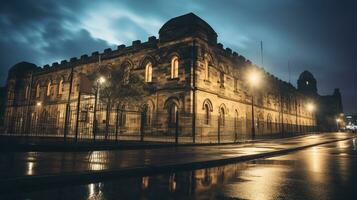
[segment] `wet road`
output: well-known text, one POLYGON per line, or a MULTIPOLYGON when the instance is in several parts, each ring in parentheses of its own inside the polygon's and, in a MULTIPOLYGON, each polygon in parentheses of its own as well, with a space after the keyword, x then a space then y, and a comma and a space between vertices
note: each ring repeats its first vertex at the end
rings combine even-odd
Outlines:
POLYGON ((0 198, 5 199, 9 198, 18 199, 257 199, 261 200, 272 199, 357 199, 357 139, 351 139, 312 147, 286 155, 217 167, 190 171, 185 171, 141 177, 137 177, 106 181, 81 185, 63 186, 55 188, 49 188, 36 191, 11 194, 0 198))
POLYGON ((102 151, 78 152, 0 152, 0 180, 11 179, 21 177, 38 176, 58 174, 90 172, 95 172, 117 170, 125 170, 131 168, 147 168, 198 162, 210 161, 222 159, 236 158, 242 156, 249 156, 272 152, 285 149, 292 148, 334 140, 349 138, 354 135, 344 133, 332 133, 328 134, 307 135, 298 137, 272 140, 265 140, 251 144, 211 146, 197 146, 175 147, 155 149, 124 150, 102 151))

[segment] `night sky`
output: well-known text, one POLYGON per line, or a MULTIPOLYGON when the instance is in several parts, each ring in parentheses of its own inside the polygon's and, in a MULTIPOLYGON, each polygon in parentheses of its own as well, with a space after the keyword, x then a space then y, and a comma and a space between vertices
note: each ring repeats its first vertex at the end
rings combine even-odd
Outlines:
POLYGON ((264 45, 264 68, 285 81, 289 81, 288 61, 290 63, 291 73, 291 83, 296 85, 296 81, 300 73, 305 70, 311 71, 317 80, 319 93, 323 95, 333 93, 333 89, 339 87, 342 93, 345 113, 357 113, 357 95, 356 91, 357 83, 357 6, 353 1, 309 0, 238 0, 234 1, 214 0, 206 1, 192 0, 152 0, 148 1, 128 0, 113 1, 37 0, 5 0, 0 3, 0 84, 4 86, 7 75, 7 70, 13 65, 21 61, 32 62, 41 66, 84 54, 90 54, 94 51, 101 51, 109 47, 115 48, 119 44, 131 45, 131 41, 139 39, 146 42, 148 36, 158 36, 158 30, 166 21, 173 17, 192 12, 199 16, 209 23, 218 34, 218 39, 221 43, 260 65, 260 40, 264 45))

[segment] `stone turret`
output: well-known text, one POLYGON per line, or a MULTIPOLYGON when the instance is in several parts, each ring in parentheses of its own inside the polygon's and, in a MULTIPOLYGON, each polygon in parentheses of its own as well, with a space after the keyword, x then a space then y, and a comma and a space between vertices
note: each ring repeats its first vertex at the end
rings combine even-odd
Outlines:
POLYGON ((212 44, 217 44, 217 34, 209 24, 193 13, 189 13, 184 15, 173 18, 168 21, 163 25, 159 31, 159 38, 160 42, 164 42, 171 41, 191 36, 200 38, 212 44))
POLYGON ((312 73, 308 71, 305 71, 301 73, 297 82, 298 90, 308 95, 317 95, 317 84, 316 80, 312 74, 312 73))

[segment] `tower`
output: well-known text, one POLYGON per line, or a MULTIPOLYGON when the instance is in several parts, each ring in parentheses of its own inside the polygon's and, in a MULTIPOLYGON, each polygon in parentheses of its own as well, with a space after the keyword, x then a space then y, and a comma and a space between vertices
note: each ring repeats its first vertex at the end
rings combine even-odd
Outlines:
POLYGON ((307 95, 317 95, 317 84, 316 80, 312 74, 312 73, 308 71, 305 71, 301 73, 297 82, 298 90, 306 94, 307 95))

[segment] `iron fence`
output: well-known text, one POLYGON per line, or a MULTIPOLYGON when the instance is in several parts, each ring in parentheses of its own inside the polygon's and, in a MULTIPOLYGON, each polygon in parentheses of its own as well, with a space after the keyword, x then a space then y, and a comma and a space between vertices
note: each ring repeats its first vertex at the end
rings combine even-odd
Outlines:
POLYGON ((67 140, 79 141, 95 141, 99 140, 120 141, 147 141, 181 143, 227 143, 240 142, 253 139, 261 138, 284 137, 297 135, 308 132, 316 131, 315 126, 303 126, 292 124, 285 124, 262 121, 255 122, 255 137, 253 138, 252 129, 252 123, 251 119, 223 117, 213 115, 209 117, 203 115, 197 114, 194 121, 191 113, 177 111, 174 116, 170 116, 168 112, 156 112, 138 109, 123 109, 117 106, 108 106, 102 102, 97 105, 95 120, 94 117, 94 108, 92 99, 83 98, 79 106, 74 102, 69 105, 69 109, 66 116, 66 105, 48 105, 38 108, 35 106, 28 110, 24 108, 8 113, 5 117, 5 126, 1 134, 5 135, 24 136, 50 137, 63 138, 67 140), (65 118, 68 117, 67 124, 65 118))

